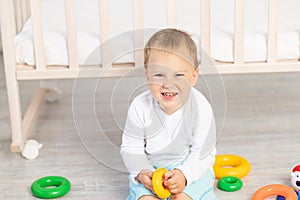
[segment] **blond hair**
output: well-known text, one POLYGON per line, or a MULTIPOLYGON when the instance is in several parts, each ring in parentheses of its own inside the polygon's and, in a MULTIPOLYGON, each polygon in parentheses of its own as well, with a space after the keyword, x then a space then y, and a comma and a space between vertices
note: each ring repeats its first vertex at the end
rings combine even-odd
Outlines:
POLYGON ((145 68, 147 68, 148 60, 149 62, 150 52, 152 49, 173 53, 183 58, 196 68, 198 68, 199 62, 198 64, 197 51, 196 45, 189 34, 183 31, 175 29, 169 28, 166 29, 163 29, 155 33, 148 41, 145 46, 144 51, 144 60, 145 68))

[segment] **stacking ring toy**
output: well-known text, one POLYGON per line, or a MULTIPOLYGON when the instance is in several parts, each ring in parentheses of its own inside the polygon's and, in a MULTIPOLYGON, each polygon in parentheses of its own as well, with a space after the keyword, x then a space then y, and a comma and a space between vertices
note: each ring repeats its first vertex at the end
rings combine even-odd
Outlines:
POLYGON ((231 176, 226 176, 222 178, 218 181, 218 186, 221 190, 225 191, 230 192, 236 191, 241 189, 243 185, 242 181, 239 178, 231 176))
POLYGON ((167 172, 167 169, 163 168, 158 168, 153 174, 152 179, 152 183, 153 189, 156 195, 161 198, 168 198, 171 194, 171 193, 168 189, 164 187, 162 182, 164 173, 167 172))
POLYGON ((287 200, 296 200, 298 199, 297 195, 292 188, 289 187, 284 185, 278 184, 270 184, 272 185, 267 185, 261 188, 255 192, 252 198, 252 200, 261 200, 266 198, 270 196, 278 195, 282 196, 287 200))
POLYGON ((241 178, 247 175, 249 172, 251 168, 250 163, 244 158, 236 155, 228 154, 223 154, 221 155, 217 155, 216 158, 215 163, 213 167, 215 175, 215 177, 219 179, 226 176, 233 176, 239 178, 241 178))
MULTIPOLYGON (((279 195, 279 196, 276 197, 276 200, 286 200, 285 197, 279 195)), ((296 190, 294 190, 294 191, 298 197, 298 200, 300 200, 300 192, 299 192, 296 190)))
POLYGON ((57 198, 62 196, 69 192, 69 191, 71 187, 71 183, 66 178, 58 176, 46 176, 48 177, 44 177, 37 180, 31 185, 31 190, 34 196, 38 197, 39 198, 48 199, 57 198))

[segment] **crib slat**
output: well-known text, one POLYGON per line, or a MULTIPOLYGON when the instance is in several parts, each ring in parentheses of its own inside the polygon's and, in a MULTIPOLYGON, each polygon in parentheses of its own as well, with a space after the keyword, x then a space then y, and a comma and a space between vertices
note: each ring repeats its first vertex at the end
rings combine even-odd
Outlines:
POLYGON ((267 62, 270 63, 275 63, 277 60, 277 46, 278 28, 278 0, 269 0, 269 4, 268 20, 268 27, 267 52, 267 62))
POLYGON ((234 63, 237 64, 242 64, 244 59, 244 0, 235 0, 235 11, 234 34, 234 63))
POLYGON ((99 12, 100 32, 100 36, 101 46, 100 44, 101 49, 102 67, 111 67, 110 60, 110 46, 108 40, 110 36, 110 21, 109 14, 110 16, 109 9, 109 0, 99 0, 99 4, 98 2, 99 8, 99 12))
POLYGON ((13 36, 15 36, 17 31, 16 16, 15 10, 14 3, 15 2, 11 1, 11 4, 7 4, 7 6, 3 8, 6 8, 10 12, 12 13, 12 17, 10 18, 9 18, 11 22, 10 22, 12 26, 12 32, 13 36))
POLYGON ((100 13, 99 14, 100 20, 101 42, 103 42, 109 38, 110 36, 110 26, 109 9, 109 1, 107 0, 99 0, 99 9, 100 13))
POLYGON ((77 68, 79 67, 78 56, 78 44, 77 35, 76 22, 75 5, 75 1, 73 0, 65 0, 65 7, 66 23, 67 43, 68 47, 68 51, 69 67, 72 68, 77 68))
POLYGON ((27 0, 27 14, 28 12, 27 16, 28 18, 31 14, 31 0, 27 0))
POLYGON ((210 54, 210 0, 201 0, 200 4, 201 8, 201 50, 201 65, 205 66, 209 64, 210 54))
POLYGON ((17 32, 19 32, 21 30, 22 26, 22 12, 21 1, 19 0, 14 0, 15 4, 15 9, 16 13, 15 11, 16 18, 17 32))
POLYGON ((35 56, 36 70, 42 70, 46 69, 46 64, 45 49, 43 35, 42 22, 41 5, 41 1, 39 0, 31 0, 31 13, 33 29, 34 50, 35 56))
POLYGON ((177 9, 176 0, 167 0, 167 16, 168 26, 171 27, 176 27, 177 22, 176 17, 177 17, 176 13, 177 9))
POLYGON ((26 21, 28 17, 28 13, 27 4, 28 2, 24 0, 21 0, 22 15, 22 27, 26 21))
POLYGON ((135 49, 134 54, 135 62, 135 66, 142 66, 144 63, 144 57, 143 53, 144 39, 143 40, 144 34, 142 30, 143 26, 143 5, 141 0, 134 0, 132 1, 133 7, 133 25, 135 30, 134 33, 134 45, 135 49))

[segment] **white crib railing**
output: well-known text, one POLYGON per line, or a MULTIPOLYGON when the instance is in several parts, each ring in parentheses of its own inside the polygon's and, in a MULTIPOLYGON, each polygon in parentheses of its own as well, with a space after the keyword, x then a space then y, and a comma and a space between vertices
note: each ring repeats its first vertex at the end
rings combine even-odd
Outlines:
MULTIPOLYGON (((75 78, 79 70, 78 55, 78 46, 76 30, 75 7, 75 1, 69 0, 65 0, 66 23, 69 65, 67 66, 46 66, 45 47, 44 47, 41 16, 41 9, 40 0, 23 1, 15 0, 16 31, 20 31, 25 21, 28 17, 30 13, 33 21, 34 41, 34 47, 36 66, 32 66, 32 70, 28 70, 28 66, 21 65, 17 65, 17 79, 40 79, 63 78, 75 78)), ((277 54, 278 16, 278 0, 269 0, 269 9, 267 43, 267 60, 263 62, 250 63, 244 62, 244 1, 239 0, 235 0, 234 16, 234 42, 233 49, 234 55, 233 62, 229 63, 218 62, 218 61, 213 62, 219 73, 238 73, 292 71, 299 71, 299 60, 291 61, 277 61, 277 54)), ((207 54, 202 54, 202 67, 208 70, 202 70, 203 73, 216 73, 216 71, 210 71, 208 67, 212 64, 210 60, 210 46, 211 42, 210 23, 210 0, 201 0, 200 6, 201 12, 201 24, 198 25, 201 30, 201 48, 207 54)), ((102 76, 118 76, 132 69, 133 66, 141 66, 143 63, 143 54, 142 50, 136 50, 134 54, 135 63, 124 65, 109 63, 110 48, 109 44, 101 46, 102 67, 112 65, 102 76)), ((101 34, 100 40, 102 44, 110 38, 110 23, 109 0, 98 0, 100 25, 99 26, 101 34)), ((143 1, 139 0, 132 0, 133 8, 133 29, 143 29, 143 1)), ((176 27, 177 23, 177 11, 176 0, 166 0, 167 8, 166 14, 169 27, 176 27)), ((144 45, 143 37, 143 31, 139 31, 134 36, 134 42, 136 49, 140 49, 144 45)), ((87 66, 86 76, 93 76, 103 69, 98 66, 87 66)), ((7 0, 3 0, 7 3, 12 4, 12 2, 7 0)))
MULTIPOLYGON (((231 63, 224 63, 216 62, 216 65, 225 65, 217 69, 220 69, 220 73, 234 73, 235 71, 223 69, 221 68, 237 66, 242 68, 238 69, 234 68, 237 73, 249 72, 263 72, 272 70, 269 66, 267 70, 260 69, 262 65, 274 64, 274 71, 279 71, 278 67, 282 66, 282 71, 298 70, 293 66, 299 64, 292 64, 292 62, 277 62, 277 46, 278 24, 278 0, 269 0, 269 6, 268 11, 269 15, 268 20, 267 51, 267 59, 265 63, 263 62, 257 63, 260 67, 255 67, 253 63, 249 63, 249 66, 254 68, 249 71, 248 66, 244 61, 244 1, 239 0, 235 0, 234 19, 234 61, 231 63)), ((35 67, 37 70, 46 69, 45 58, 45 48, 43 42, 43 36, 42 29, 40 0, 25 1, 21 0, 14 0, 15 4, 14 5, 16 16, 16 30, 19 31, 31 12, 33 22, 35 58, 37 63, 35 67)), ((74 69, 78 69, 78 47, 76 31, 75 6, 76 1, 65 0, 66 21, 67 31, 67 36, 69 63, 69 68, 74 69)), ((211 41, 210 32, 210 0, 201 0, 201 4, 199 9, 201 9, 201 24, 199 24, 199 28, 201 28, 201 48, 206 52, 207 56, 202 56, 202 65, 206 65, 210 62, 205 62, 205 59, 210 56, 210 45, 211 41)), ((102 43, 110 38, 109 0, 99 0, 99 24, 101 35, 100 41, 102 43)), ((143 28, 143 1, 139 0, 132 0, 133 10, 134 29, 139 29, 143 28)), ((166 13, 169 27, 176 27, 177 23, 176 0, 166 0, 167 8, 166 13)), ((106 67, 109 63, 107 59, 110 51, 108 44, 102 51, 103 63, 106 67)), ((143 62, 143 57, 142 52, 137 51, 135 54, 135 65, 140 66, 143 62)), ((142 35, 135 35, 135 47, 141 47, 144 42, 142 35)), ((7 2, 13 3, 12 2, 7 0, 7 2)))

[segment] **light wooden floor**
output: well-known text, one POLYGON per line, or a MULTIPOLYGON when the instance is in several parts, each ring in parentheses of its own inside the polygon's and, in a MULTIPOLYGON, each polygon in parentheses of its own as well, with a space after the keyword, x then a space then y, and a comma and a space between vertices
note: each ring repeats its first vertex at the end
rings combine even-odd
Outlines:
MULTIPOLYGON (((229 75, 223 76, 225 84, 227 97, 227 114, 224 128, 217 145, 218 153, 230 153, 240 155, 248 159, 252 166, 251 172, 247 177, 243 178, 244 186, 239 192, 228 193, 215 189, 219 200, 250 200, 253 193, 264 184, 279 183, 289 185, 290 173, 292 166, 300 162, 300 78, 300 74, 287 74, 229 75)), ((9 153, 10 137, 10 126, 8 114, 6 89, 3 72, 3 65, 1 65, 0 76, 0 125, 1 129, 0 136, 0 199, 6 200, 21 199, 35 199, 30 192, 30 186, 35 179, 49 175, 61 175, 67 177, 72 183, 72 190, 61 199, 123 199, 128 195, 127 174, 112 169, 104 165, 86 151, 79 138, 74 125, 71 103, 73 80, 62 81, 61 86, 63 91, 60 101, 54 104, 45 104, 37 124, 31 137, 45 144, 40 152, 40 156, 35 160, 25 160, 19 154, 9 153)), ((103 127, 106 135, 117 147, 120 143, 121 131, 117 128, 110 128, 116 126, 110 115, 106 115, 108 105, 102 105, 100 100, 98 107, 104 111, 98 113, 105 123, 103 127)), ((38 84, 37 82, 21 82, 22 104, 27 105, 31 96, 38 84)), ((113 159, 111 152, 107 150, 106 159, 113 159)), ((116 161, 115 165, 123 165, 116 161)))

